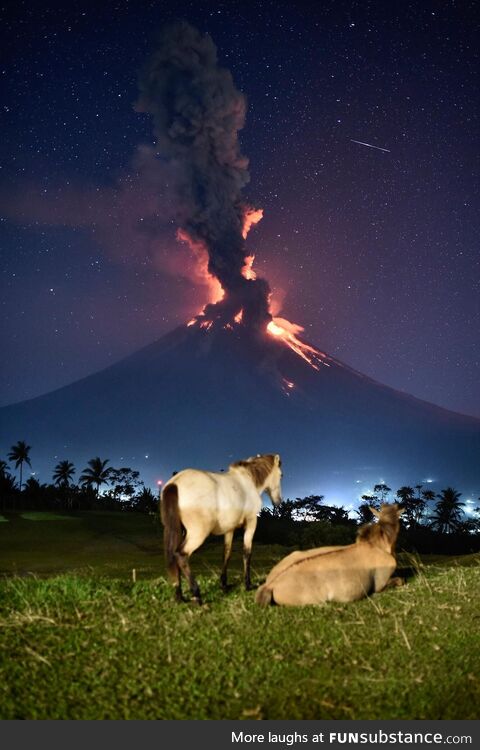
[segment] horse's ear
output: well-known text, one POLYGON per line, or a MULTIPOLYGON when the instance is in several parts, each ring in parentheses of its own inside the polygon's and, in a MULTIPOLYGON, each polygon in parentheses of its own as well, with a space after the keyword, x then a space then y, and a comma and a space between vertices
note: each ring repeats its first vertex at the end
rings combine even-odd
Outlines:
POLYGON ((281 462, 281 459, 279 454, 275 454, 274 457, 274 462, 276 466, 279 466, 281 462))
POLYGON ((375 508, 371 506, 369 506, 369 509, 374 516, 378 518, 380 518, 380 514, 378 510, 375 508))

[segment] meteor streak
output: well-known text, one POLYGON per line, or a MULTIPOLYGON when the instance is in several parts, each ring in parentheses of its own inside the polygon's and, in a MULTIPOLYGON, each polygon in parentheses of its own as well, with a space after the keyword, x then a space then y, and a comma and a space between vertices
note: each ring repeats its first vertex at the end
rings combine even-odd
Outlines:
POLYGON ((351 141, 352 142, 372 148, 378 150, 389 153, 391 152, 390 150, 383 148, 370 144, 353 139, 350 139, 351 141))

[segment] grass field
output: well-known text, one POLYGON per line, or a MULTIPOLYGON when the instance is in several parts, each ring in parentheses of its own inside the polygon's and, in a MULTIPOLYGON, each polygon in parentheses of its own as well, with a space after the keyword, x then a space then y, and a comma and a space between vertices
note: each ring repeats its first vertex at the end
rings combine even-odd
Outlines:
MULTIPOLYGON (((164 577, 160 530, 147 515, 80 513, 71 520, 50 519, 41 523, 5 512, 6 522, 0 525, 0 719, 354 719, 478 719, 480 659, 479 638, 480 556, 414 561, 417 572, 405 586, 353 604, 293 609, 274 607, 262 610, 240 586, 241 556, 237 545, 231 564, 233 590, 225 597, 217 586, 221 546, 209 543, 193 557, 193 567, 198 574, 207 606, 175 605, 164 577)), ((274 562, 287 553, 285 548, 254 545, 254 580, 260 581, 274 562)))

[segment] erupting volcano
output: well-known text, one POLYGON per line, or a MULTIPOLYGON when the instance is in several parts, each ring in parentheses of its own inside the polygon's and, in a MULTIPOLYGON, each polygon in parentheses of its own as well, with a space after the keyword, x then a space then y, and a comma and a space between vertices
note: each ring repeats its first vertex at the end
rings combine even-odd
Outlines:
POLYGON ((150 172, 165 182, 164 167, 168 163, 169 187, 175 196, 177 240, 188 244, 209 287, 209 300, 196 316, 155 343, 103 371, 54 392, 1 410, 0 440, 7 445, 23 438, 35 447, 35 466, 47 474, 56 461, 66 457, 78 463, 97 455, 108 457, 114 465, 129 465, 140 470, 149 484, 185 466, 218 469, 234 460, 257 453, 280 452, 285 469, 285 494, 324 493, 330 501, 349 501, 382 477, 393 486, 419 483, 427 474, 467 492, 476 488, 480 450, 480 420, 454 414, 381 385, 349 368, 301 338, 302 327, 272 313, 272 296, 268 282, 255 273, 255 253, 248 249, 249 232, 264 213, 244 199, 241 192, 249 180, 247 158, 241 154, 238 135, 245 122, 246 98, 235 87, 230 72, 218 66, 213 40, 184 23, 165 28, 158 46, 142 74, 137 109, 152 116, 156 145, 149 150, 150 172))
POLYGON ((246 241, 249 230, 263 218, 263 210, 250 206, 240 194, 249 179, 247 158, 241 154, 238 135, 245 122, 246 104, 244 95, 236 89, 230 73, 218 66, 216 49, 210 37, 202 35, 190 25, 184 23, 165 28, 158 46, 141 77, 138 110, 152 115, 157 148, 156 159, 168 159, 174 166, 174 185, 178 207, 177 218, 179 225, 177 239, 188 243, 211 289, 211 302, 187 325, 209 330, 216 324, 230 330, 240 326, 254 336, 271 335, 290 348, 316 369, 327 362, 324 354, 297 338, 303 328, 282 318, 274 318, 271 313, 271 294, 268 282, 258 276, 253 267, 255 256, 247 250, 246 241))

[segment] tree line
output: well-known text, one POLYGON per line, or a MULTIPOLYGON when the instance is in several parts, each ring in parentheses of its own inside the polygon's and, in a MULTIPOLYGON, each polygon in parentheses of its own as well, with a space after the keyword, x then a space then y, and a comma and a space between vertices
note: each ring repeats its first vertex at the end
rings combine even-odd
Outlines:
POLYGON ((30 452, 32 448, 24 441, 18 441, 10 450, 7 457, 18 473, 18 482, 12 473, 7 462, 0 459, 0 497, 3 509, 9 508, 16 509, 24 507, 40 509, 88 510, 94 508, 132 510, 147 512, 154 512, 158 506, 158 500, 149 488, 141 481, 139 472, 128 467, 115 468, 109 465, 109 460, 96 457, 89 460, 86 467, 81 471, 77 484, 73 480, 77 471, 75 465, 67 459, 59 461, 54 468, 51 483, 42 484, 32 475, 24 482, 24 466, 31 466, 30 452), (100 489, 103 485, 109 488, 100 495, 100 489))
POLYGON ((437 493, 420 485, 400 487, 395 493, 384 483, 375 485, 372 493, 363 495, 361 504, 355 511, 349 512, 346 508, 327 505, 323 495, 312 495, 292 500, 288 499, 276 508, 264 507, 261 512, 256 537, 258 541, 271 544, 275 543, 304 549, 329 545, 347 545, 355 540, 359 525, 371 522, 374 518, 371 508, 379 509, 383 502, 398 502, 404 509, 399 540, 399 549, 422 553, 468 553, 480 550, 480 508, 475 509, 473 515, 469 516, 464 512, 465 503, 461 501, 461 493, 449 486, 437 493))
MULTIPOLYGON (((324 495, 311 495, 293 500, 287 499, 277 507, 264 507, 260 514, 257 535, 260 541, 304 547, 320 546, 324 544, 347 544, 354 540, 358 526, 373 521, 372 507, 378 509, 383 502, 397 502, 403 507, 402 530, 406 547, 437 550, 439 546, 465 550, 480 546, 480 508, 476 508, 472 516, 466 516, 461 493, 449 486, 437 493, 420 485, 400 487, 394 494, 388 485, 382 483, 374 486, 372 493, 363 495, 361 505, 352 513, 345 508, 326 504, 324 495)), ((53 470, 51 483, 42 484, 32 475, 24 482, 24 468, 31 465, 31 447, 24 441, 19 441, 9 450, 8 459, 17 473, 15 477, 6 461, 0 460, 0 502, 3 509, 11 508, 81 510, 99 509, 110 510, 133 510, 152 513, 158 510, 158 498, 142 481, 138 472, 128 467, 114 468, 107 459, 96 457, 89 460, 75 483, 76 468, 72 462, 66 459, 59 461, 53 470), (101 487, 107 488, 100 494, 101 487)))

